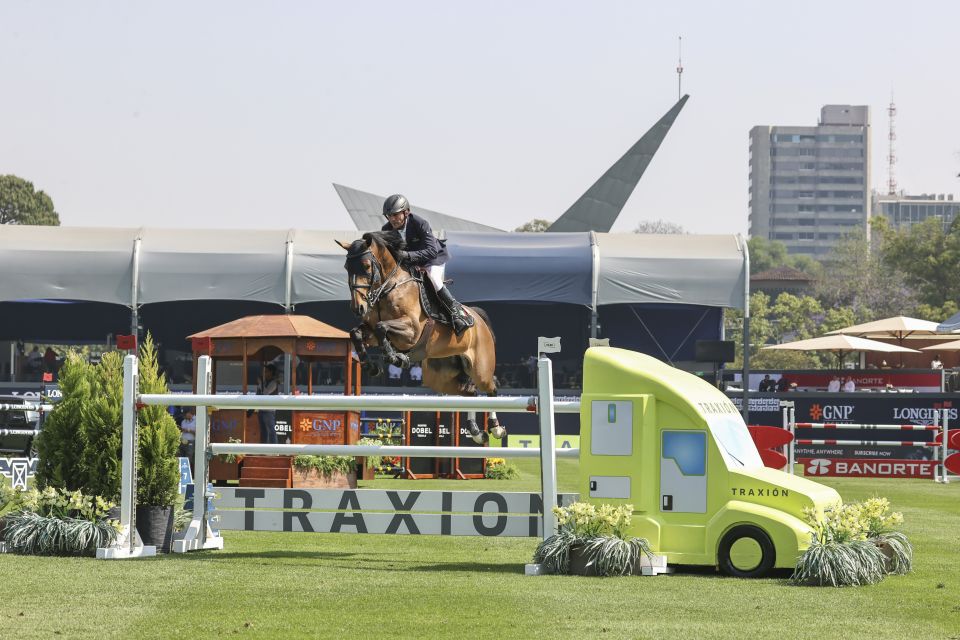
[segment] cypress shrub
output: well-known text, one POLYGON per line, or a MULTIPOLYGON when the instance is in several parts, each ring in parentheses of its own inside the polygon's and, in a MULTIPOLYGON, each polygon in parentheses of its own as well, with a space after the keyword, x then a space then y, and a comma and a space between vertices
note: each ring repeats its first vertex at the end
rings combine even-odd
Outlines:
MULTIPOLYGON (((180 439, 180 431, 175 421, 164 406, 146 406, 139 411, 139 455, 137 487, 137 504, 147 506, 173 506, 178 492, 180 474, 177 456, 180 439)), ((169 394, 167 382, 158 365, 156 348, 149 332, 140 347, 139 384, 141 394, 169 394)))
POLYGON ((106 500, 117 501, 120 495, 121 478, 122 423, 123 355, 115 351, 104 354, 99 364, 92 369, 92 396, 83 416, 84 447, 80 461, 82 489, 85 494, 100 496, 106 500))
POLYGON ((36 482, 40 488, 51 487, 73 491, 82 488, 82 483, 86 476, 80 464, 86 444, 86 432, 83 426, 86 409, 91 402, 93 389, 92 380, 94 376, 93 367, 80 355, 72 352, 67 355, 60 372, 59 385, 63 396, 46 419, 36 442, 39 460, 36 471, 36 482))

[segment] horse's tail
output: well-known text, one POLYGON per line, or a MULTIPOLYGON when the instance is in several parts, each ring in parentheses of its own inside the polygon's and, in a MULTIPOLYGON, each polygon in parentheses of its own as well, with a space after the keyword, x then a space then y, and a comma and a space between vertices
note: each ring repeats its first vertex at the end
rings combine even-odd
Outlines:
POLYGON ((488 328, 495 345, 496 341, 496 338, 492 323, 489 316, 486 311, 481 308, 477 307, 471 307, 472 311, 473 311, 484 321, 488 328))

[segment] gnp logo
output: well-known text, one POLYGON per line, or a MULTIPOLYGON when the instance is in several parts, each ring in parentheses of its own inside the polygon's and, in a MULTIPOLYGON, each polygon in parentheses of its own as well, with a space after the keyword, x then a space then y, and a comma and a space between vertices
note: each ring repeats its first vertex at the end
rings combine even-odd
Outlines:
POLYGON ((850 405, 827 405, 813 404, 810 408, 810 417, 815 423, 821 420, 829 422, 850 420, 853 414, 854 406, 850 405))
POLYGON ((806 471, 805 470, 806 475, 828 475, 832 461, 829 459, 811 459, 808 464, 806 471))

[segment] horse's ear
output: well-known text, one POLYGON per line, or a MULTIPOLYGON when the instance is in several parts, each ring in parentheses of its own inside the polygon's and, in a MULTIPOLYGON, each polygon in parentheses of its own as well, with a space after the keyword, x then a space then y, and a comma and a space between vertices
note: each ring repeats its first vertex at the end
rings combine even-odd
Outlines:
POLYGON ((338 240, 335 240, 335 243, 343 249, 349 252, 351 244, 344 243, 338 240))

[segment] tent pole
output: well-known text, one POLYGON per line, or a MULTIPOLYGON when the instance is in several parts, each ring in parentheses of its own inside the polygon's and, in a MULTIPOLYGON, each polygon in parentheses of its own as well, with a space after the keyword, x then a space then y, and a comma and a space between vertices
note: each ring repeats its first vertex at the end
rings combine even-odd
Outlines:
POLYGON ((743 365, 742 378, 743 382, 742 415, 745 423, 749 424, 749 393, 750 367, 749 363, 750 357, 750 333, 749 329, 750 313, 750 267, 749 248, 747 243, 738 233, 738 239, 743 250, 744 278, 743 323, 743 365))

